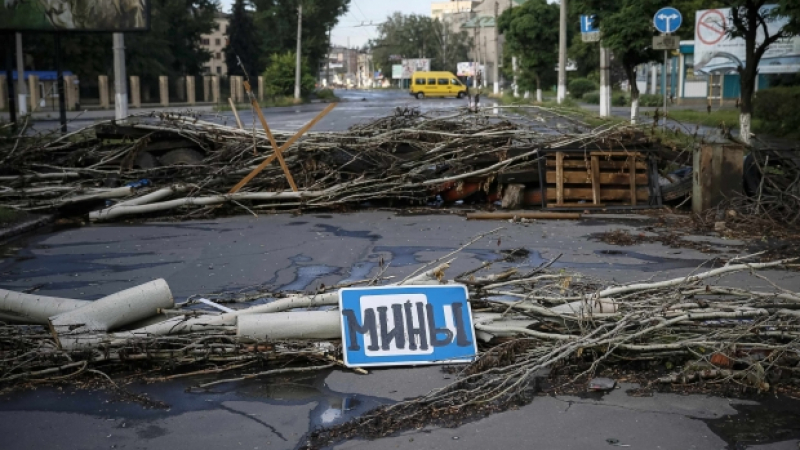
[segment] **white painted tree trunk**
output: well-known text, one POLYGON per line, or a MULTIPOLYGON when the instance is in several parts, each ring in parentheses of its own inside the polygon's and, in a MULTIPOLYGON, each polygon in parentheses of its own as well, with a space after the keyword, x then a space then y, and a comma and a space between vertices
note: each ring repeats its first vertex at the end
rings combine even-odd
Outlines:
POLYGON ((639 99, 634 99, 633 101, 632 99, 631 112, 631 123, 632 125, 636 125, 638 116, 639 114, 639 99))
POLYGON ((29 324, 47 325, 49 317, 75 310, 90 303, 85 301, 36 295, 26 294, 5 290, 0 290, 0 320, 17 322, 29 324))
POLYGON ((523 98, 525 99, 529 99, 530 97, 530 91, 527 91, 527 89, 524 93, 523 98))
POLYGON ((751 114, 745 113, 740 115, 740 138, 745 144, 750 145, 751 143, 751 114))
POLYGON ((537 89, 536 94, 536 99, 539 103, 543 102, 543 96, 542 91, 541 89, 537 89))
POLYGON ((341 316, 338 310, 331 311, 311 311, 245 315, 237 317, 237 336, 261 340, 310 339, 337 339, 341 337, 341 316))
POLYGON ((75 310, 53 316, 49 320, 50 327, 54 337, 62 348, 76 348, 86 336, 115 330, 126 325, 140 321, 157 314, 160 309, 174 308, 174 299, 166 281, 160 279, 119 292, 92 302, 87 302, 85 306, 75 310))
POLYGON ((206 206, 220 204, 230 201, 250 200, 255 201, 296 200, 318 197, 324 194, 323 192, 309 192, 287 192, 241 193, 204 197, 191 197, 172 200, 158 203, 128 206, 117 206, 90 213, 90 221, 97 221, 109 220, 129 215, 144 214, 173 209, 183 206, 206 206))

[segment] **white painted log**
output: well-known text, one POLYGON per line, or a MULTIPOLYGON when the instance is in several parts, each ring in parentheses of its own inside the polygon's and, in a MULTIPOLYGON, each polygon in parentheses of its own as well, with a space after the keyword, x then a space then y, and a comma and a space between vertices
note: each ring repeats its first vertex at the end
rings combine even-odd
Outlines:
POLYGON ((231 201, 263 201, 286 200, 300 200, 322 196, 324 192, 314 191, 303 192, 251 193, 247 192, 234 194, 203 197, 191 197, 144 205, 122 206, 117 206, 90 213, 90 220, 95 221, 109 220, 125 216, 141 214, 145 214, 174 209, 183 206, 207 206, 225 203, 231 201))
POLYGON ((60 201, 54 201, 62 206, 72 204, 89 201, 99 200, 128 197, 135 193, 135 189, 131 187, 122 187, 118 188, 110 189, 104 192, 94 193, 78 196, 66 198, 60 201))
POLYGON ((49 317, 75 310, 87 305, 89 302, 85 301, 20 293, 12 291, 4 290, 0 289, 0 320, 31 324, 47 325, 49 317))
POLYGON ((71 348, 79 341, 81 336, 107 332, 158 314, 160 309, 174 308, 174 300, 168 285, 162 278, 145 284, 116 293, 87 304, 81 308, 75 310, 50 317, 49 322, 54 337, 62 347, 71 348))
POLYGON ((618 305, 615 301, 604 299, 601 300, 588 300, 568 303, 549 308, 551 311, 559 314, 568 315, 585 316, 602 314, 604 315, 618 313, 618 305))
POLYGON ((337 339, 341 337, 341 318, 338 310, 331 311, 316 311, 292 312, 246 315, 242 315, 237 318, 237 336, 261 340, 313 339, 337 339))
POLYGON ((110 208, 109 209, 125 206, 135 206, 148 204, 160 201, 177 193, 183 193, 189 190, 189 186, 181 184, 163 188, 149 194, 138 197, 133 199, 118 203, 110 208))
POLYGON ((750 113, 744 113, 740 115, 740 134, 739 134, 741 141, 748 145, 752 144, 751 143, 751 129, 752 117, 750 113))

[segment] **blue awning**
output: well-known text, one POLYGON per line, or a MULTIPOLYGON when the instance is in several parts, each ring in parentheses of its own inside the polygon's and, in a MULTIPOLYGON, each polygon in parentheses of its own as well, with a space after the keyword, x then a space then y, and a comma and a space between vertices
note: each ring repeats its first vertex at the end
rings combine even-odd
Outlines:
MULTIPOLYGON (((26 81, 27 81, 31 75, 38 76, 40 81, 55 81, 57 78, 57 71, 24 71, 24 77, 26 81)), ((63 76, 71 76, 74 74, 69 71, 63 71, 63 76)), ((18 77, 15 69, 12 76, 13 80, 17 80, 18 77)))

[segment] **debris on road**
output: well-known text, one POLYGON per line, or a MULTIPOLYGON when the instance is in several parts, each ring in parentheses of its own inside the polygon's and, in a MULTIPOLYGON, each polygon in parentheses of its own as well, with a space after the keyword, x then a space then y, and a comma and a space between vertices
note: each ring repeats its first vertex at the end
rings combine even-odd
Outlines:
POLYGON ((253 213, 278 210, 333 209, 375 202, 390 205, 425 205, 438 196, 445 202, 458 202, 472 196, 490 204, 508 195, 509 205, 571 207, 575 205, 606 206, 611 203, 658 206, 657 186, 652 186, 652 157, 660 151, 640 129, 620 125, 566 134, 547 128, 530 128, 509 117, 470 113, 465 111, 423 114, 413 110, 400 112, 342 132, 311 133, 301 140, 288 133, 274 132, 275 143, 285 156, 286 171, 271 162, 276 156, 267 133, 260 130, 242 130, 204 120, 197 116, 168 113, 139 117, 124 126, 106 122, 61 137, 26 135, 0 140, 0 206, 26 211, 89 214, 92 221, 106 221, 129 217, 149 218, 172 214, 182 217, 224 213, 234 208, 253 213))

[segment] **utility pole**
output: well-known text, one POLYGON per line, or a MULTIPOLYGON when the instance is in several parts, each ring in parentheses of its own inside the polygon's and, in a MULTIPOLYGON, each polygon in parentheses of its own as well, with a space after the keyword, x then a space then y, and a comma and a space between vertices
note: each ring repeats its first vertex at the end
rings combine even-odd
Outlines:
POLYGON ((326 87, 330 88, 331 84, 330 73, 331 68, 330 65, 331 40, 331 29, 329 26, 328 37, 328 49, 326 57, 327 61, 326 76, 326 87))
POLYGON ((301 96, 301 50, 302 28, 302 0, 298 3, 298 15, 297 38, 296 59, 295 82, 294 96, 295 100, 300 100, 301 96))
POLYGON ((566 63, 567 65, 567 17, 568 9, 567 0, 560 0, 560 25, 559 48, 559 63, 558 80, 557 101, 560 105, 566 98, 567 84, 566 63))
POLYGON ((494 46, 494 53, 495 55, 493 63, 493 93, 498 96, 499 93, 499 67, 500 57, 499 34, 499 28, 497 24, 499 13, 499 2, 495 0, 494 9, 494 39, 495 37, 494 46))
POLYGON ((118 121, 122 121, 128 117, 128 106, 127 79, 125 55, 124 33, 113 33, 114 74, 115 80, 115 117, 118 121))
POLYGON ((18 106, 18 111, 21 116, 27 115, 27 89, 24 74, 24 55, 22 49, 22 33, 16 33, 16 46, 17 80, 18 106))

